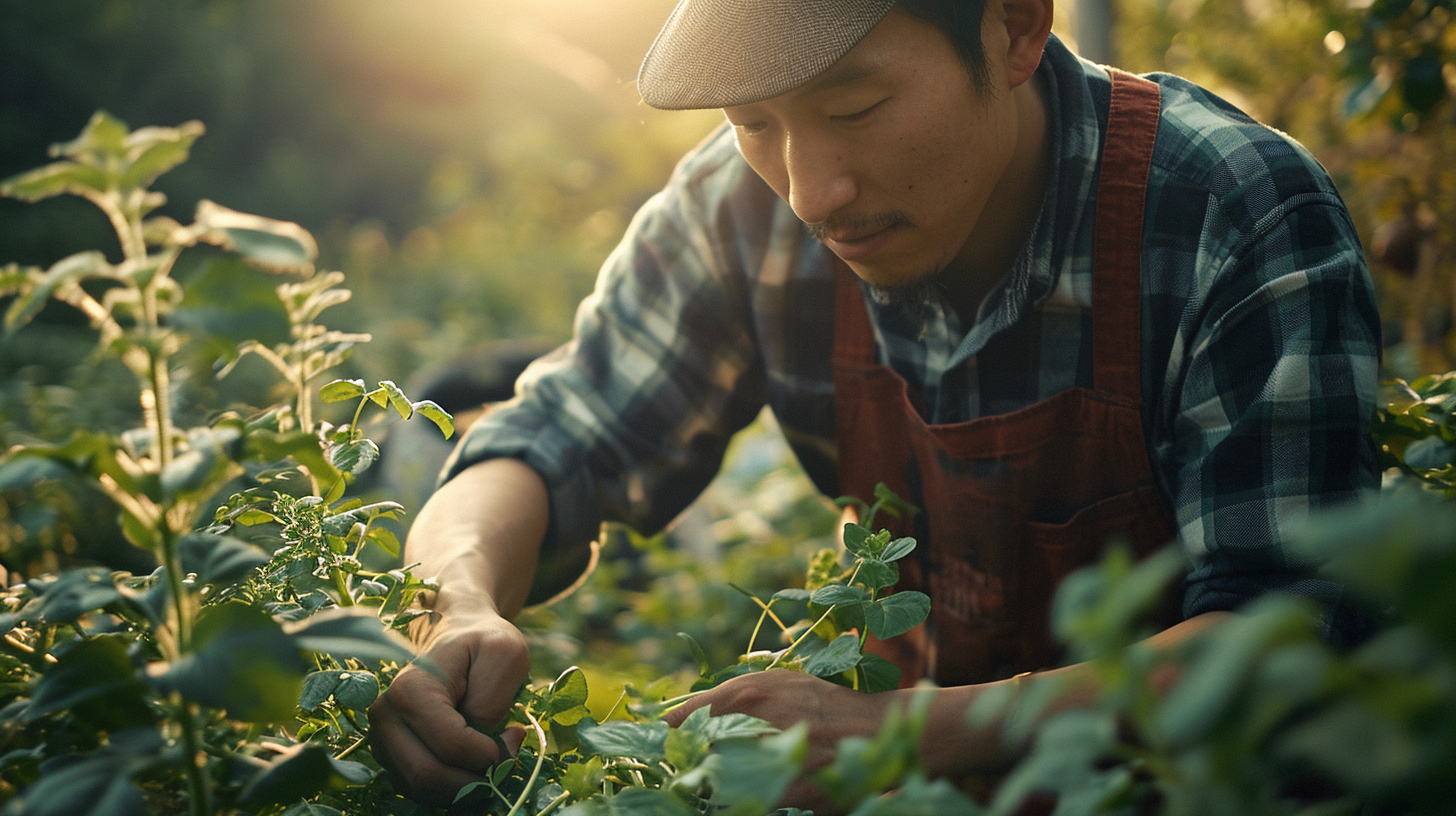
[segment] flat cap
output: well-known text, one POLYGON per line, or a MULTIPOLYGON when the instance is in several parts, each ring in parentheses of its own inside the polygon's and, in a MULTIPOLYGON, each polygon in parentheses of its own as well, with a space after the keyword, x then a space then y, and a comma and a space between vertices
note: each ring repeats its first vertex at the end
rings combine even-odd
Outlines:
POLYGON ((882 19, 896 0, 680 0, 649 50, 639 71, 638 88, 642 99, 651 107, 675 110, 726 107, 763 101, 801 86, 836 62, 882 19))

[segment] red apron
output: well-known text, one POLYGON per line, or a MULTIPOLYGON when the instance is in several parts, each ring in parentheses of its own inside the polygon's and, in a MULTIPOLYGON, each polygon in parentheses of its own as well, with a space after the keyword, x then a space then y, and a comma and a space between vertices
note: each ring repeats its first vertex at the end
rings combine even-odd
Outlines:
MULTIPOLYGON (((1057 665, 1058 652, 1049 634, 1049 605, 1056 586, 1069 572, 1095 561, 1110 537, 1122 537, 1141 555, 1171 542, 1177 531, 1151 467, 1143 434, 1140 355, 1141 243, 1146 185, 1159 116, 1159 89, 1155 83, 1114 70, 1111 108, 1100 170, 1094 238, 1092 332, 1094 367, 1092 388, 1074 387, 1016 412, 947 425, 928 425, 922 420, 904 380, 888 366, 877 365, 873 336, 857 278, 841 263, 836 284, 834 383, 841 486, 845 493, 872 502, 874 485, 880 481, 922 509, 919 549, 901 562, 899 589, 917 589, 932 596, 932 612, 927 624, 889 642, 872 641, 872 650, 900 664, 902 686, 928 675, 943 686, 983 682, 1057 665)), ((882 517, 874 521, 900 535, 915 535, 914 525, 882 517)))

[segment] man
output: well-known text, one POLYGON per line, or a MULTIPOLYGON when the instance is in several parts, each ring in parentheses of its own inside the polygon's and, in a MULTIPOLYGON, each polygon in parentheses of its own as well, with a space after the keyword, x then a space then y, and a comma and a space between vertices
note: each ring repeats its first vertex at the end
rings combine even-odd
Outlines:
MULTIPOLYGON (((722 107, 729 122, 682 162, 665 190, 642 208, 578 315, 577 340, 525 375, 516 400, 471 429, 443 486, 414 523, 407 557, 441 579, 434 625, 417 640, 443 674, 408 668, 372 711, 377 743, 416 794, 439 797, 476 778, 501 756, 497 739, 469 728, 499 722, 527 669, 525 646, 508 619, 538 587, 569 580, 603 516, 654 529, 668 522, 712 477, 729 436, 770 404, 804 468, 827 495, 863 495, 880 479, 925 510, 913 531, 923 544, 903 578, 934 597, 931 627, 893 655, 909 681, 926 674, 941 683, 922 748, 930 772, 952 776, 1001 768, 1010 760, 999 738, 964 725, 966 705, 994 683, 1055 665, 1044 613, 1056 581, 1120 533, 1146 551, 1177 537, 1192 559, 1179 622, 1154 638, 1156 646, 1174 645, 1260 593, 1284 588, 1338 607, 1339 588, 1315 580, 1281 548, 1288 528, 1310 512, 1376 484, 1375 460, 1365 429, 1375 399, 1378 340, 1372 290, 1350 219, 1326 175, 1303 149, 1184 80, 1160 74, 1146 80, 1081 62, 1050 35, 1052 0, 682 0, 646 59, 638 85, 647 103, 664 108, 722 107)), ((799 673, 739 677, 678 710, 673 724, 699 705, 810 726, 811 765, 826 762, 839 738, 872 732, 904 692, 863 695, 799 673)), ((503 747, 514 752, 522 735, 508 730, 503 747)))

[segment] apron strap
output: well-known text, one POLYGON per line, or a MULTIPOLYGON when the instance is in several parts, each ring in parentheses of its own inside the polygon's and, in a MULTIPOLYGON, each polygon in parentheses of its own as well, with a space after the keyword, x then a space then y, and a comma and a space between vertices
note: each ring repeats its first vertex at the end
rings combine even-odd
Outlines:
POLYGON ((1141 406, 1141 252, 1147 184, 1160 114, 1160 89, 1156 83, 1110 67, 1112 92, 1108 126, 1103 147, 1096 200, 1092 289, 1093 355, 1093 389, 1119 394, 1141 406))

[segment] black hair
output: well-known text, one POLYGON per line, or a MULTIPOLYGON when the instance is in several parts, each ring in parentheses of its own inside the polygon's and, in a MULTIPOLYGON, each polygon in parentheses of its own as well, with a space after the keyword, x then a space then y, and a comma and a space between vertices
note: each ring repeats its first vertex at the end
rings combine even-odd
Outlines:
POLYGON ((978 87, 984 88, 989 79, 981 31, 985 8, 985 0, 899 0, 899 6, 905 11, 929 23, 939 29, 947 36, 971 74, 973 80, 978 87))

